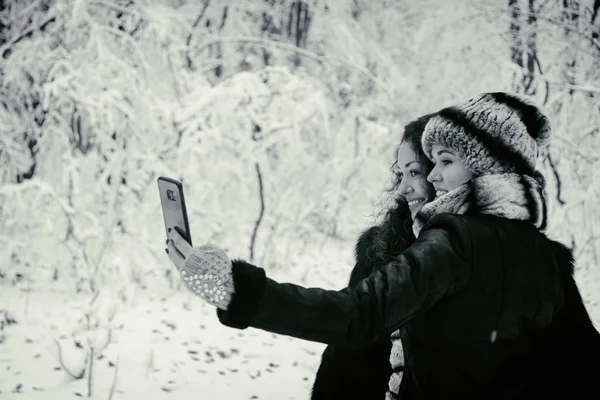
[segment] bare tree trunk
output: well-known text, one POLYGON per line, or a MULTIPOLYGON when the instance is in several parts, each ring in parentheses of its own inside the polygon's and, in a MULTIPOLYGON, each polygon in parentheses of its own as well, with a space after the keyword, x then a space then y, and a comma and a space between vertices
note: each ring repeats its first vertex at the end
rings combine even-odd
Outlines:
MULTIPOLYGON (((577 46, 573 46, 573 42, 578 40, 578 36, 580 20, 580 4, 579 0, 562 0, 563 6, 562 17, 564 28, 565 48, 563 53, 564 59, 562 73, 562 75, 564 82, 570 85, 575 85, 577 80, 576 78, 577 72, 577 46)), ((574 89, 569 89, 568 94, 572 95, 574 89)))
POLYGON ((265 210, 264 189, 261 171, 258 163, 255 163, 255 166, 257 173, 259 188, 260 205, 260 209, 259 216, 256 222, 251 239, 250 250, 250 261, 253 262, 254 260, 254 251, 258 230, 263 219, 264 214, 265 210))
MULTIPOLYGON (((262 19, 263 21, 261 30, 262 35, 266 35, 268 38, 272 35, 281 35, 281 30, 273 20, 273 16, 272 11, 270 12, 264 11, 262 14, 262 19)), ((262 53, 264 65, 270 65, 272 56, 271 52, 264 46, 262 46, 262 53)), ((264 0, 268 4, 265 6, 273 10, 276 6, 276 0, 264 0)))
MULTIPOLYGON (((5 30, 6 30, 8 26, 3 23, 4 22, 0 21, 0 46, 3 46, 6 42, 5 30)), ((4 12, 5 11, 7 7, 4 0, 0 0, 0 12, 4 12)))
MULTIPOLYGON (((522 12, 519 0, 508 0, 508 5, 511 15, 509 28, 510 38, 510 52, 511 62, 522 68, 523 68, 523 49, 521 29, 522 22, 521 19, 522 12)), ((520 81, 515 75, 512 86, 515 90, 519 92, 520 81)))
MULTIPOLYGON (((305 0, 294 0, 289 8, 287 31, 288 38, 292 40, 296 47, 301 48, 306 48, 308 38, 308 34, 312 18, 309 5, 305 0)), ((300 65, 301 59, 299 55, 295 53, 294 58, 294 64, 296 67, 300 65)))
MULTIPOLYGON (((213 72, 217 78, 221 78, 223 74, 223 69, 224 65, 222 43, 214 43, 213 48, 216 54, 215 54, 214 58, 221 60, 221 63, 215 67, 214 66, 213 72)), ((224 6, 223 9, 220 23, 217 29, 220 33, 223 29, 227 20, 228 12, 228 6, 224 6)))
POLYGON ((187 65, 190 70, 195 71, 196 68, 192 59, 190 55, 190 46, 192 38, 193 32, 197 27, 200 23, 204 17, 205 13, 211 2, 211 0, 204 0, 203 7, 192 26, 191 32, 186 39, 186 57, 187 65))
POLYGON ((529 95, 535 95, 537 91, 536 89, 535 74, 536 65, 539 65, 539 61, 537 57, 537 46, 536 42, 537 36, 537 17, 535 7, 535 0, 528 0, 528 16, 527 21, 526 44, 526 51, 525 55, 526 61, 526 66, 528 73, 523 80, 524 92, 529 95))
POLYGON ((523 0, 508 0, 508 4, 511 17, 509 29, 511 42, 510 47, 510 51, 511 61, 515 64, 520 67, 521 73, 515 76, 513 83, 513 90, 532 96, 537 93, 537 86, 539 82, 535 79, 537 72, 541 73, 541 65, 538 58, 537 47, 537 17, 536 0, 525 0, 527 5, 523 4, 523 0), (523 12, 525 6, 527 11, 523 12))
MULTIPOLYGON (((34 131, 28 130, 22 134, 22 139, 26 144, 32 161, 29 170, 17 174, 16 179, 17 183, 21 183, 24 181, 33 177, 37 165, 36 158, 39 149, 37 140, 34 131)), ((6 40, 10 26, 10 21, 8 25, 0 22, 0 46, 6 45, 7 41, 6 40)), ((11 37, 13 44, 16 43, 26 38, 31 37, 33 31, 28 31, 15 39, 11 37)), ((0 12, 5 12, 9 5, 4 0, 0 0, 0 12)), ((39 101, 39 94, 32 101, 33 108, 34 107, 42 106, 39 101)), ((38 27, 41 32, 51 22, 55 19, 51 19, 38 27)), ((4 58, 8 58, 12 52, 9 47, 1 56, 4 58)), ((34 120, 39 127, 43 122, 43 113, 41 119, 36 116, 34 120)), ((0 100, 0 107, 3 107, 9 110, 9 103, 0 100)), ((39 8, 44 11, 48 9, 47 5, 43 4, 39 8)), ((2 153, 2 149, 0 149, 0 154, 2 153)))
MULTIPOLYGON (((297 48, 306 48, 309 30, 312 20, 313 11, 308 1, 304 0, 282 0, 278 1, 274 0, 265 0, 271 12, 263 12, 263 22, 262 31, 263 35, 274 36, 290 40, 297 48), (277 7, 281 7, 282 12, 281 16, 282 20, 280 24, 274 23, 273 20, 274 11, 277 7)), ((267 66, 271 60, 271 55, 269 51, 263 48, 263 61, 267 66)), ((301 63, 300 55, 295 53, 293 62, 296 67, 301 63)))
MULTIPOLYGON (((600 0, 595 0, 594 3, 591 18, 590 24, 593 26, 595 23, 597 19, 599 13, 600 7, 600 0)), ((597 43, 600 38, 600 27, 596 27, 596 28, 592 30, 592 45, 593 45, 595 41, 597 43)))

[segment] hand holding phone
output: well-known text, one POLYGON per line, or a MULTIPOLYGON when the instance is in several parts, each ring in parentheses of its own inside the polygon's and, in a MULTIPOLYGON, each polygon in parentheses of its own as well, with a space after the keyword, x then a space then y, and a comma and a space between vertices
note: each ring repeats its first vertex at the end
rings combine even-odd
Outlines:
POLYGON ((161 177, 157 179, 165 226, 165 232, 168 238, 168 232, 169 228, 179 230, 180 234, 192 245, 191 235, 186 208, 182 182, 166 177, 161 177))

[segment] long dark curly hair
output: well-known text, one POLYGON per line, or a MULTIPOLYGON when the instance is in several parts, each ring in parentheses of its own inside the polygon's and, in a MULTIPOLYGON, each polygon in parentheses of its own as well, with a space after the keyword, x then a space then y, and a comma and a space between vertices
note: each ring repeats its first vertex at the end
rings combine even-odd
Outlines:
MULTIPOLYGON (((383 398, 388 387, 388 381, 393 371, 389 361, 392 344, 388 335, 383 335, 367 347, 343 347, 330 345, 324 350, 321 363, 317 372, 311 395, 312 400, 336 399, 340 398, 349 399, 383 398)), ((382 194, 386 199, 378 216, 383 216, 382 222, 370 228, 361 234, 355 247, 356 264, 352 271, 348 286, 353 287, 390 261, 412 244, 415 239, 412 229, 412 218, 406 199, 398 193, 401 177, 395 161, 391 168, 393 174, 391 185, 382 194)), ((421 149, 421 137, 429 116, 425 116, 406 124, 402 138, 396 149, 394 159, 401 143, 408 143, 418 158, 424 165, 424 172, 429 172, 434 165, 426 158, 421 149)), ((402 390, 406 393, 411 393, 410 374, 406 374, 403 383, 407 382, 402 390)), ((428 200, 432 198, 433 188, 427 191, 428 200)))
MULTIPOLYGON (((432 115, 428 114, 412 121, 405 126, 401 141, 395 148, 394 162, 389 170, 393 173, 391 186, 384 190, 384 197, 387 197, 386 206, 379 215, 383 214, 382 222, 377 227, 377 234, 373 237, 374 251, 373 256, 377 258, 378 264, 384 264, 401 253, 405 249, 412 244, 415 239, 412 229, 412 219, 406 198, 397 192, 402 178, 397 163, 397 155, 399 146, 404 142, 408 143, 420 162, 422 163, 427 174, 434 168, 433 162, 426 157, 422 149, 421 140, 424 129, 432 115)), ((427 201, 432 200, 435 195, 434 186, 427 181, 427 201)))

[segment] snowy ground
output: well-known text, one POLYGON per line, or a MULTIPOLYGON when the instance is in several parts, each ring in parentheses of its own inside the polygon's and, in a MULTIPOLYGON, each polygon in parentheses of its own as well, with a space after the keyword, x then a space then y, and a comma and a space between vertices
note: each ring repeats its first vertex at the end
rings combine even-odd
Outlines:
MULTIPOLYGON (((293 339, 256 330, 235 330, 224 327, 217 320, 213 309, 183 292, 166 297, 154 296, 146 292, 140 292, 132 303, 119 304, 112 322, 100 328, 87 330, 83 309, 90 299, 49 292, 29 293, 29 305, 26 316, 22 311, 17 323, 5 327, 6 338, 0 349, 0 397, 25 399, 63 399, 76 396, 88 397, 88 375, 78 380, 71 378, 58 361, 56 339, 61 345, 64 366, 77 376, 86 365, 85 360, 89 340, 101 349, 107 341, 110 327, 110 344, 95 359, 92 369, 92 398, 108 399, 115 373, 118 377, 112 399, 146 399, 174 398, 231 399, 291 399, 306 398, 323 345, 293 339), (84 348, 77 348, 76 341, 84 348)), ((24 309, 26 293, 4 288, 2 298, 10 300, 7 308, 15 310, 24 309)))
MULTIPOLYGON (((91 345, 96 349, 92 369, 91 393, 93 399, 108 399, 116 376, 112 399, 232 399, 308 399, 324 345, 272 334, 253 329, 237 330, 222 326, 217 319, 214 309, 184 290, 172 291, 163 284, 148 290, 132 289, 123 296, 105 289, 98 296, 73 294, 64 290, 49 288, 27 292, 24 287, 4 285, 0 288, 0 321, 5 320, 0 335, 0 399, 64 399, 89 396, 89 368, 81 379, 73 379, 65 369, 77 377, 89 364, 85 359, 91 345), (63 365, 59 362, 58 343, 61 349, 63 365)), ((341 288, 348 277, 352 263, 352 244, 324 247, 319 264, 295 266, 289 271, 278 270, 268 274, 275 279, 328 288, 341 288), (340 261, 340 252, 346 255, 340 261), (305 275, 306 267, 312 272, 305 275), (325 262, 337 258, 337 262, 325 262)))
MULTIPOLYGON (((149 290, 132 289, 124 294, 103 290, 97 296, 77 295, 54 287, 27 292, 23 286, 2 285, 0 297, 0 321, 4 321, 0 330, 0 399, 64 399, 88 396, 89 385, 93 399, 110 399, 112 390, 112 399, 265 399, 307 399, 324 345, 249 329, 243 331, 226 328, 219 323, 213 309, 183 290, 171 291, 165 285, 149 290), (85 359, 91 345, 95 350, 90 383, 89 364, 85 359), (87 368, 80 380, 71 376, 81 374, 87 368), (57 352, 60 344, 62 366, 57 352)), ((346 279, 351 266, 352 244, 339 244, 323 248, 320 264, 308 265, 310 273, 305 275, 304 267, 291 266, 292 270, 273 271, 270 275, 276 279, 301 283, 303 276, 305 286, 339 287, 346 279)), ((589 281, 595 289, 583 288, 596 323, 600 322, 598 279, 589 281)))

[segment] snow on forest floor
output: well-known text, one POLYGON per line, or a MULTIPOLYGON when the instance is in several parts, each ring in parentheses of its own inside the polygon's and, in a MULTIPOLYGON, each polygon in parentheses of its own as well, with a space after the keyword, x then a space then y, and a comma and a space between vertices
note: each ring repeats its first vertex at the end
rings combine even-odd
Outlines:
MULTIPOLYGON (((96 295, 72 293, 52 287, 27 292, 23 286, 3 285, 0 289, 0 359, 0 399, 65 399, 88 396, 90 382, 86 357, 91 344, 95 350, 91 376, 91 399, 106 399, 114 399, 268 399, 279 400, 308 398, 324 345, 272 334, 254 329, 238 330, 225 327, 218 322, 214 309, 184 290, 173 291, 163 282, 159 289, 146 290, 132 289, 125 294, 103 290, 96 295), (78 380, 70 375, 80 375, 85 367, 87 372, 78 380), (59 344, 62 360, 61 366, 58 353, 59 344)), ((342 287, 352 266, 352 247, 347 244, 321 248, 320 261, 269 272, 274 279, 333 289, 342 287), (311 273, 304 276, 306 266, 311 273)), ((588 307, 597 325, 600 320, 598 276, 586 276, 582 281, 582 290, 589 303, 588 307)))
MULTIPOLYGON (((306 398, 318 364, 323 345, 272 334, 253 329, 237 330, 225 327, 218 322, 213 308, 183 292, 164 297, 154 296, 146 291, 139 293, 131 304, 119 304, 113 320, 105 326, 88 330, 85 326, 85 305, 90 299, 48 291, 29 294, 29 304, 27 314, 21 311, 16 323, 4 327, 6 337, 0 348, 0 397, 27 399, 64 399, 88 395, 88 375, 76 380, 70 377, 63 367, 76 376, 84 369, 89 337, 99 350, 107 343, 110 328, 110 344, 96 357, 92 367, 92 398, 108 399, 117 366, 118 372, 113 399, 158 399, 162 398, 237 399, 293 399, 306 398), (59 365, 56 339, 60 343, 64 367, 59 365)), ((3 289, 2 298, 11 300, 5 307, 16 312, 24 307, 26 294, 7 287, 3 289)))
MULTIPOLYGON (((239 330, 223 326, 217 319, 215 309, 184 290, 170 290, 166 280, 150 290, 132 289, 122 298, 122 292, 103 290, 97 295, 81 294, 49 287, 27 292, 24 286, 0 285, 0 321, 4 321, 0 333, 0 399, 64 399, 88 396, 89 384, 87 369, 82 379, 73 379, 89 365, 86 359, 90 344, 95 348, 91 387, 92 399, 108 399, 116 376, 112 399, 253 399, 308 399, 324 345, 253 329, 239 330), (57 344, 60 344, 63 366, 59 361, 57 344)), ((321 258, 302 265, 291 264, 288 270, 281 269, 268 272, 270 278, 331 289, 343 288, 352 267, 352 245, 345 244, 321 248, 321 258)))

